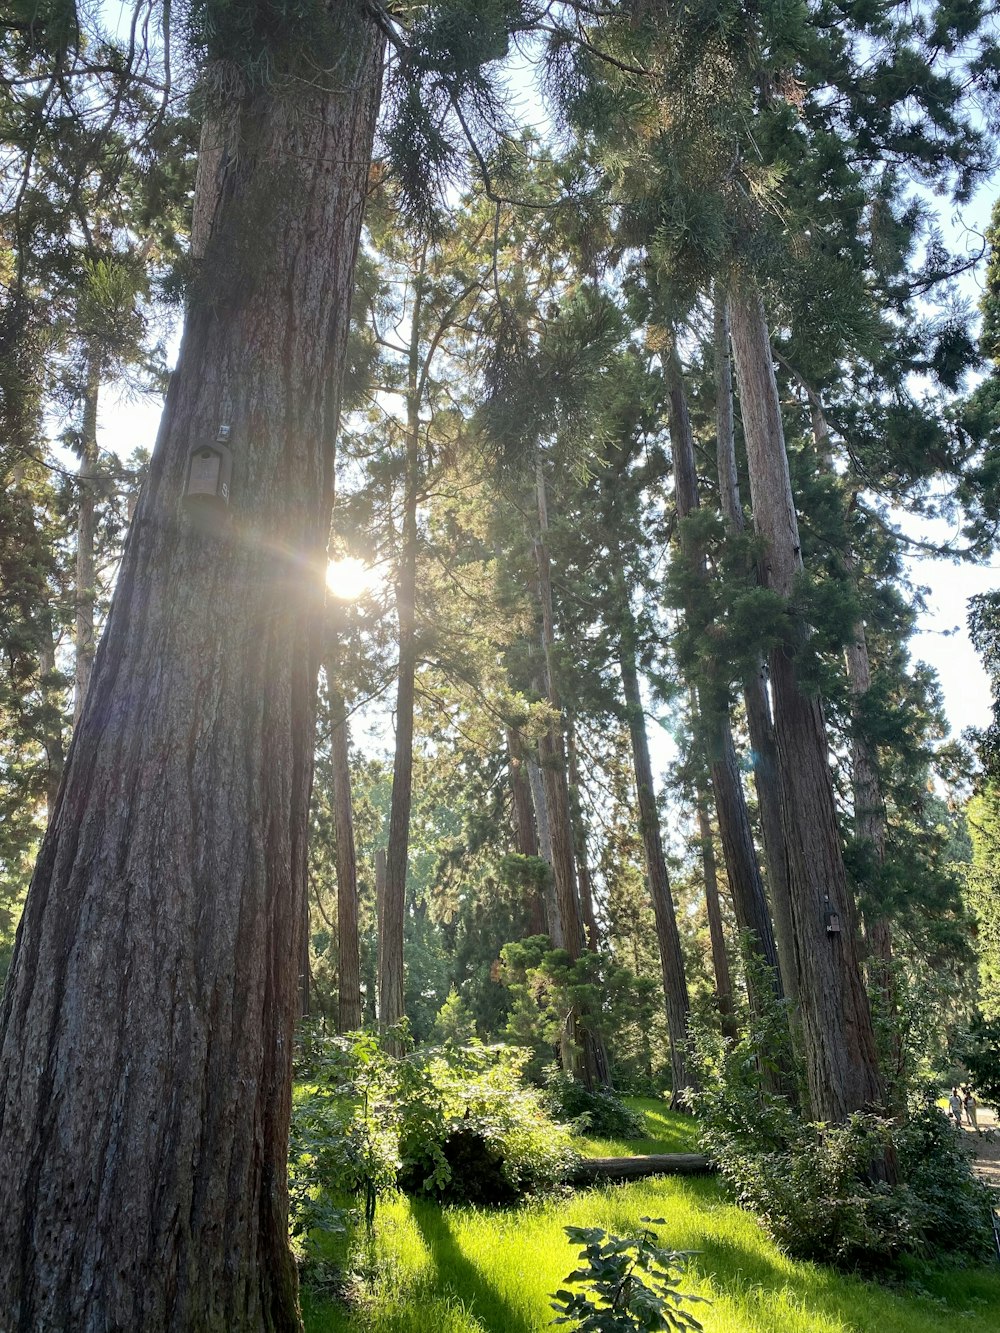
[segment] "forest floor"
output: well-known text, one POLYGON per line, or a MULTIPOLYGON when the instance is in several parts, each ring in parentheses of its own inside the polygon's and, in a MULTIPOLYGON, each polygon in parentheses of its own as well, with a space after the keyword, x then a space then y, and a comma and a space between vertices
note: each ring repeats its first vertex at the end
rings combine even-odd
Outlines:
MULTIPOLYGON (((1000 1323, 1000 1266, 960 1269, 913 1265, 904 1280, 890 1286, 863 1281, 814 1264, 789 1259, 772 1242, 752 1215, 728 1202, 716 1178, 661 1178, 599 1187, 508 1209, 440 1206, 398 1195, 380 1204, 372 1239, 358 1238, 350 1255, 346 1301, 303 1291, 306 1333, 544 1333, 554 1316, 549 1299, 575 1265, 578 1250, 562 1232, 566 1225, 603 1227, 619 1235, 638 1230, 643 1216, 666 1219, 656 1230, 665 1246, 693 1252, 683 1288, 708 1300, 690 1308, 708 1333, 937 1333, 945 1327, 967 1333, 995 1333, 1000 1323)), ((581 1150, 592 1155, 689 1151, 694 1147, 695 1125, 654 1101, 632 1101, 646 1115, 649 1137, 638 1141, 583 1140, 581 1150)))

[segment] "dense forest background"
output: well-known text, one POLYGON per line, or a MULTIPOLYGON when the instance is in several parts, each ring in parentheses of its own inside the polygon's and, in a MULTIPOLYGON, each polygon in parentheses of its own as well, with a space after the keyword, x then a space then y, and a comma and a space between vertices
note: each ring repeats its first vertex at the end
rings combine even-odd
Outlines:
MULTIPOLYGON (((763 1077, 820 1121, 875 1107, 898 1117, 919 1080, 957 1077, 969 1046, 1000 1022, 1000 592, 973 597, 967 624, 994 691, 995 716, 954 736, 938 680, 913 643, 924 600, 915 554, 993 563, 1000 515, 1000 215, 972 242, 955 219, 997 190, 997 17, 980 2, 609 5, 224 3, 83 7, 61 0, 16 0, 0 23, 3 199, 0 211, 0 973, 6 974, 41 840, 40 877, 97 939, 105 913, 127 932, 94 965, 111 992, 153 955, 197 921, 259 967, 265 1050, 285 1051, 283 1005, 339 1031, 381 1026, 390 1048, 475 1037, 526 1046, 535 1076, 554 1060, 589 1087, 680 1095, 696 1083, 690 1032, 751 1033, 779 1012, 790 1048, 763 1077), (124 440, 114 415, 127 397, 167 398, 161 439, 124 440), (194 448, 232 458, 232 492, 189 505, 194 448), (225 879, 235 896, 199 905, 225 879)), ((19 948, 75 975, 77 943, 40 944, 55 907, 19 948)), ((13 964, 6 1014, 27 1013, 27 962, 13 964)), ((217 997, 218 975, 199 956, 191 993, 217 997)))

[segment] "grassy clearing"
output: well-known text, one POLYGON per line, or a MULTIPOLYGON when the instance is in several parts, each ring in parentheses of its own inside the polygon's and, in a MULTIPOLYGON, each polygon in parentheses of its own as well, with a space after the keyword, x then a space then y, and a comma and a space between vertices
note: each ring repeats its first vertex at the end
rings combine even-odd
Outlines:
POLYGON ((925 1271, 919 1285, 886 1289, 783 1257, 749 1214, 723 1201, 718 1183, 707 1179, 663 1179, 595 1189, 568 1198, 495 1213, 469 1208, 441 1209, 430 1203, 399 1198, 382 1206, 372 1246, 356 1255, 369 1280, 352 1313, 334 1302, 304 1300, 307 1333, 539 1333, 553 1317, 547 1300, 574 1264, 575 1252, 561 1231, 564 1225, 600 1225, 619 1234, 637 1227, 641 1215, 664 1216, 661 1237, 672 1246, 700 1251, 693 1260, 686 1288, 712 1300, 695 1311, 709 1333, 934 1333, 956 1326, 966 1333, 996 1333, 1000 1311, 1000 1270, 925 1271))
MULTIPOLYGON (((358 1242, 350 1261, 362 1276, 352 1308, 305 1292, 303 1302, 307 1333, 541 1333, 553 1318, 548 1298, 574 1265, 576 1252, 562 1233, 564 1225, 599 1225, 619 1234, 637 1228, 642 1215, 666 1218, 660 1238, 674 1248, 696 1251, 686 1288, 712 1301, 694 1308, 707 1333, 937 1333, 945 1327, 967 1333, 995 1333, 1000 1323, 1000 1269, 912 1270, 908 1284, 886 1289, 784 1257, 749 1214, 726 1202, 715 1179, 662 1179, 607 1186, 514 1209, 491 1211, 466 1207, 446 1208, 398 1196, 380 1206, 373 1242, 358 1242)), ((591 1154, 685 1151, 694 1147, 694 1127, 653 1100, 635 1102, 645 1113, 650 1137, 639 1141, 588 1140, 581 1146, 591 1154)))
POLYGON ((646 1122, 647 1132, 645 1137, 638 1139, 607 1139, 582 1136, 576 1141, 578 1150, 585 1156, 618 1156, 694 1152, 698 1150, 697 1125, 693 1118, 670 1111, 662 1101, 654 1098, 627 1098, 627 1102, 632 1109, 641 1111, 646 1122))

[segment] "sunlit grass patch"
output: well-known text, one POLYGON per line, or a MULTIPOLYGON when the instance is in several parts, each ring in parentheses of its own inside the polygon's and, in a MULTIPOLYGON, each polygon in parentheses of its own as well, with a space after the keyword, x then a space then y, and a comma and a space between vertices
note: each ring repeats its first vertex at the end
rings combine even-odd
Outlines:
POLYGON ((334 1302, 305 1300, 307 1333, 536 1333, 547 1328, 552 1315, 548 1299, 575 1264, 576 1251, 563 1234, 564 1225, 600 1226, 619 1235, 637 1229, 643 1216, 664 1217, 660 1238, 672 1248, 695 1251, 685 1288, 712 1301, 695 1309, 707 1333, 934 1333, 951 1326, 968 1333, 996 1333, 1000 1316, 1000 1269, 928 1270, 915 1285, 886 1288, 783 1256, 752 1216, 726 1201, 715 1179, 670 1178, 608 1186, 515 1209, 440 1208, 430 1202, 394 1197, 381 1207, 372 1244, 358 1243, 353 1262, 365 1272, 364 1294, 351 1310, 334 1302))
POLYGON ((656 1098, 624 1098, 628 1106, 641 1113, 646 1123, 646 1136, 636 1139, 601 1138, 584 1135, 574 1140, 574 1145, 583 1156, 619 1156, 693 1152, 698 1150, 698 1133, 697 1124, 693 1117, 671 1111, 664 1102, 656 1098))

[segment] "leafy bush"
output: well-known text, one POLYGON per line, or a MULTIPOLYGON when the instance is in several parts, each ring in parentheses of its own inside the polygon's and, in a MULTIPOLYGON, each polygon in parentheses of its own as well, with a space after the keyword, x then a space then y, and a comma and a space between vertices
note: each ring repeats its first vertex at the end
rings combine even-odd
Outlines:
POLYGON ((575 1292, 559 1289, 551 1304, 558 1314, 553 1324, 573 1323, 579 1333, 650 1333, 665 1329, 697 1332, 703 1326, 683 1307, 686 1303, 704 1301, 702 1297, 678 1291, 680 1280, 685 1270, 686 1254, 661 1248, 650 1225, 663 1223, 663 1219, 640 1218, 646 1228, 636 1236, 620 1238, 598 1228, 564 1227, 570 1241, 584 1245, 579 1257, 585 1264, 570 1273, 564 1281, 584 1288, 575 1292))
POLYGON ((350 1209, 345 1200, 360 1197, 367 1225, 373 1221, 378 1197, 394 1186, 399 1166, 398 1143, 393 1128, 373 1113, 390 1061, 372 1034, 360 1034, 350 1038, 325 1035, 320 1028, 310 1026, 300 1036, 296 1051, 296 1076, 310 1079, 293 1103, 289 1151, 289 1180, 291 1231, 297 1238, 314 1229, 343 1231, 350 1209))
POLYGON ((643 1116, 630 1108, 611 1090, 591 1091, 552 1064, 543 1073, 547 1103, 553 1116, 564 1121, 570 1121, 578 1131, 606 1138, 641 1138, 647 1133, 643 1116))
POLYGON ((297 1051, 296 1072, 303 1079, 293 1109, 289 1167, 293 1235, 302 1236, 314 1229, 343 1230, 352 1199, 360 1200, 366 1221, 371 1224, 379 1196, 396 1187, 445 1200, 502 1203, 561 1182, 576 1159, 569 1130, 550 1119, 542 1092, 522 1082, 528 1052, 505 1047, 457 1046, 425 1048, 399 1059, 384 1052, 373 1034, 336 1038, 313 1028, 303 1035, 297 1051))
POLYGON ((576 1158, 568 1129, 552 1121, 542 1093, 522 1080, 529 1053, 505 1046, 484 1047, 474 1044, 461 1048, 447 1048, 409 1057, 410 1072, 404 1077, 397 1105, 401 1166, 399 1184, 406 1191, 431 1195, 443 1200, 494 1203, 508 1202, 526 1193, 553 1186, 564 1178, 576 1158))
POLYGON ((944 1116, 926 1094, 900 1122, 857 1112, 843 1125, 809 1124, 786 1098, 767 1092, 753 1054, 759 1035, 748 1029, 740 1040, 729 1045, 704 1028, 695 1037, 696 1062, 703 1091, 693 1098, 701 1123, 703 1148, 712 1156, 739 1203, 758 1213, 771 1235, 792 1255, 852 1268, 884 1268, 907 1254, 985 1258, 991 1246, 990 1191, 971 1174, 969 1159, 944 1116), (885 1174, 897 1174, 896 1184, 886 1183, 885 1174))

